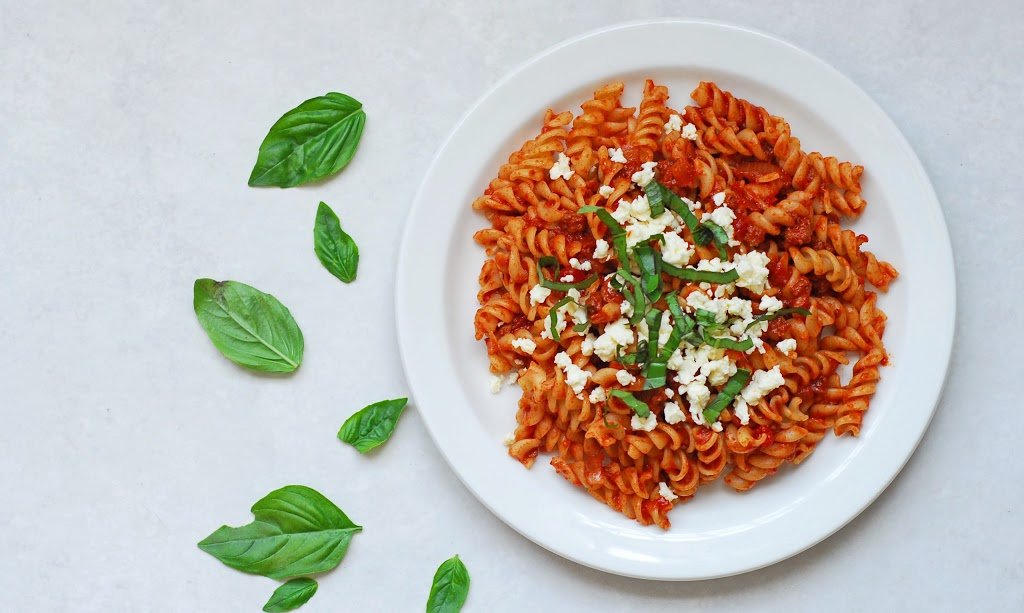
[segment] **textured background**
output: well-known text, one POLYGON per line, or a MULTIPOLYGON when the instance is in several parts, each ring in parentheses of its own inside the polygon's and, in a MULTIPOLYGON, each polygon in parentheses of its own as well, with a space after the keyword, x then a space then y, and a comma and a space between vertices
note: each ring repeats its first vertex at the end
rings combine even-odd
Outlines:
POLYGON ((1023 292, 1019 162, 1024 156, 1023 3, 880 2, 829 8, 820 2, 683 4, 678 2, 498 3, 292 3, 5 2, 0 2, 0 436, 0 586, 5 610, 257 611, 275 587, 270 580, 229 571, 194 546, 220 523, 246 523, 250 504, 272 489, 293 481, 317 487, 367 528, 304 611, 420 609, 436 564, 458 551, 472 570, 473 585, 467 610, 834 609, 1010 609, 1024 607, 1022 488, 1018 469, 1021 363, 1010 354, 1024 339, 1017 304, 1023 292), (663 584, 608 576, 560 559, 515 534, 476 501, 445 466, 413 409, 383 452, 368 462, 334 439, 338 426, 355 407, 405 393, 392 323, 392 278, 401 226, 413 194, 434 152, 464 110, 509 69, 567 37, 620 21, 661 16, 717 18, 763 29, 815 53, 848 75, 878 101, 907 135, 934 181, 951 229, 959 279, 957 336, 946 394, 920 448, 897 480, 865 513, 825 542, 786 562, 739 577, 688 584, 663 584), (260 141, 272 121, 295 103, 335 88, 362 99, 370 116, 358 156, 341 177, 312 188, 254 190, 244 185, 260 141), (307 339, 306 362, 294 378, 263 378, 246 373, 220 357, 197 326, 191 307, 191 281, 199 276, 240 279, 273 293, 296 313, 307 339), (333 204, 364 254, 358 283, 345 287, 319 268, 309 242, 317 200, 333 204))

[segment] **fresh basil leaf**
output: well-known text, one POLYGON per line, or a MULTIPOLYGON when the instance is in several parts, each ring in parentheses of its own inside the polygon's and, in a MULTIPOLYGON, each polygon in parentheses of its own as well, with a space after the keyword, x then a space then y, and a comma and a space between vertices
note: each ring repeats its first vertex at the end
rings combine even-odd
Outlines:
POLYGON ((796 307, 797 308, 785 308, 769 313, 762 314, 756 317, 747 325, 745 329, 749 329, 757 323, 764 321, 769 321, 782 316, 793 314, 799 314, 804 316, 808 316, 812 313, 808 309, 796 307))
POLYGON ((708 425, 712 424, 717 421, 721 413, 735 397, 736 395, 740 393, 751 377, 751 372, 745 369, 739 368, 736 373, 732 375, 715 399, 704 409, 703 414, 705 420, 708 425))
POLYGON ((290 485, 272 492, 254 504, 251 510, 256 519, 252 523, 239 527, 223 526, 199 543, 199 548, 213 556, 229 567, 245 572, 281 580, 293 577, 326 572, 336 567, 345 555, 351 538, 363 528, 353 523, 340 509, 320 493, 306 486, 290 485))
POLYGON ((470 576, 466 567, 457 555, 440 564, 434 576, 426 607, 426 613, 458 613, 466 601, 470 585, 470 576))
POLYGON ((308 578, 297 578, 289 581, 277 588, 262 609, 267 613, 282 613, 296 609, 310 600, 317 591, 318 585, 315 580, 308 578))
POLYGON ((338 433, 338 438, 354 447, 361 453, 365 453, 385 443, 392 435, 407 403, 407 397, 376 402, 362 409, 351 416, 345 421, 338 433))
POLYGON ((650 414, 650 410, 647 404, 637 398, 631 393, 627 391, 619 389, 613 389, 608 392, 609 396, 615 397, 621 400, 641 418, 647 418, 650 414))
POLYGON ((194 285, 194 309, 200 324, 219 351, 232 361, 249 369, 266 372, 292 372, 301 364, 304 347, 303 335, 288 309, 274 297, 243 283, 232 281, 217 282, 211 279, 197 279, 194 285))
POLYGON ((358 247, 353 239, 342 229, 339 218, 326 203, 320 202, 316 216, 314 228, 314 250, 322 265, 332 274, 345 283, 350 283, 355 280, 359 259, 358 247))
POLYGON ((366 115, 360 102, 344 94, 333 92, 307 100, 283 115, 272 127, 260 146, 258 157, 248 182, 249 186, 268 186, 291 187, 324 178, 336 173, 348 164, 354 155, 363 131, 366 115))

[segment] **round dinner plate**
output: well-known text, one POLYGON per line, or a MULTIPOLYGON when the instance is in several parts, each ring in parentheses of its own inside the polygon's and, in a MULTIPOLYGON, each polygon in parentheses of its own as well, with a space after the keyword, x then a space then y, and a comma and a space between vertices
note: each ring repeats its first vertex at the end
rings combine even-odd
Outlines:
POLYGON ((414 201, 402 242, 396 281, 396 316, 402 359, 414 401, 440 451, 456 473, 481 502, 514 529, 545 548, 587 566, 622 575, 663 580, 705 579, 750 571, 787 558, 819 542, 851 520, 878 496, 904 465, 926 429, 940 395, 950 356, 955 314, 955 280, 948 233, 934 190, 916 155, 890 119, 860 88, 821 60, 771 36, 727 24, 692 21, 659 21, 616 26, 575 38, 537 56, 501 80, 461 120, 437 154, 414 201), (508 456, 502 440, 514 428, 519 386, 492 395, 485 346, 474 339, 477 280, 485 252, 471 240, 475 231, 490 224, 470 207, 511 152, 538 133, 545 109, 578 110, 599 86, 617 79, 627 83, 623 106, 636 105, 645 77, 669 86, 671 107, 682 109, 697 83, 706 79, 787 119, 807 150, 821 151, 865 165, 863 192, 869 206, 851 228, 870 237, 870 249, 895 265, 902 275, 878 301, 889 317, 885 340, 891 356, 858 438, 828 436, 809 459, 797 467, 787 466, 749 492, 737 495, 720 482, 701 489, 692 500, 671 512, 671 530, 642 526, 598 502, 560 477, 542 457, 530 471, 508 456))

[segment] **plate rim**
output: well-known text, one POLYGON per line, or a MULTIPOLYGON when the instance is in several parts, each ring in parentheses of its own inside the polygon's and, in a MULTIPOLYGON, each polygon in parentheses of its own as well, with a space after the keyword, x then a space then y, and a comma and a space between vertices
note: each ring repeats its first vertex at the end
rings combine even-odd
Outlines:
POLYGON ((671 581, 705 580, 751 572, 785 560, 813 547, 847 525, 876 500, 890 485, 916 451, 933 418, 948 382, 957 316, 956 274, 949 230, 933 183, 919 157, 903 133, 881 106, 855 82, 833 66, 816 55, 784 39, 758 29, 720 20, 698 19, 655 18, 621 22, 590 30, 553 45, 531 56, 508 71, 471 104, 449 131, 424 173, 408 211, 401 236, 395 272, 394 306, 400 358, 413 402, 419 408, 414 380, 403 308, 407 303, 403 271, 409 266, 414 220, 424 207, 425 192, 432 176, 455 136, 486 101, 522 72, 543 59, 587 39, 621 30, 673 24, 727 29, 762 38, 770 44, 780 45, 814 63, 853 90, 877 114, 913 164, 926 191, 922 195, 922 201, 936 213, 938 248, 941 258, 939 278, 944 282, 938 297, 948 297, 942 319, 940 384, 926 391, 923 405, 927 405, 927 416, 903 458, 880 480, 877 489, 858 505, 847 506, 843 518, 814 538, 796 545, 779 547, 777 553, 747 567, 691 576, 664 574, 636 573, 621 567, 595 562, 535 537, 494 506, 467 479, 442 444, 429 419, 423 419, 430 437, 452 471, 481 504, 504 523, 532 542, 560 556, 596 570, 634 578, 671 581))

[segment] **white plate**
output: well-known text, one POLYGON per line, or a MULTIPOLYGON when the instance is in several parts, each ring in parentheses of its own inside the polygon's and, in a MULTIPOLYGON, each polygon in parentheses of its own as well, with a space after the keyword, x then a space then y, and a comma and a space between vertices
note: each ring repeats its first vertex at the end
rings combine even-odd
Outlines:
POLYGON ((617 574, 663 580, 703 579, 750 571, 792 556, 827 537, 862 511, 898 473, 924 433, 939 396, 949 360, 955 314, 955 282, 948 233, 933 188, 914 152, 889 118, 862 90, 824 62, 793 46, 766 35, 723 23, 664 21, 617 26, 573 39, 536 57, 499 82, 462 118, 428 170, 407 222, 397 271, 396 312, 402 359, 416 405, 441 452, 468 488, 493 512, 513 528, 545 548, 583 564, 617 574), (901 275, 879 302, 890 318, 885 340, 892 356, 858 439, 827 437, 806 463, 788 468, 742 495, 719 484, 701 489, 692 501, 675 509, 670 531, 640 526, 567 483, 542 459, 529 471, 507 455, 501 439, 514 427, 518 388, 491 395, 485 347, 472 337, 478 272, 485 255, 470 236, 488 222, 469 207, 511 152, 538 132, 544 109, 577 110, 598 86, 616 79, 627 82, 626 104, 636 102, 645 77, 669 86, 672 107, 684 107, 699 80, 709 80, 786 118, 807 150, 821 151, 865 165, 864 195, 870 205, 853 228, 870 236, 870 248, 897 267, 901 275))

